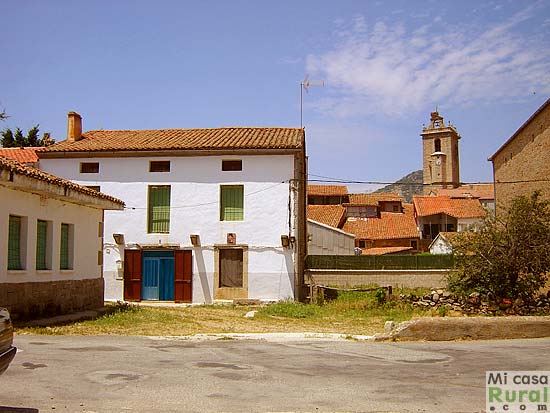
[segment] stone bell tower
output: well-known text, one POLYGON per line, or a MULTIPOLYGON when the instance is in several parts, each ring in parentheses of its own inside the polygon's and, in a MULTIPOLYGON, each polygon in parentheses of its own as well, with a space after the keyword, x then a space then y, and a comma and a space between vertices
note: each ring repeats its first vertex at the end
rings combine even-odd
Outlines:
POLYGON ((443 118, 436 109, 431 115, 429 127, 424 126, 421 134, 423 145, 423 175, 424 195, 429 195, 437 193, 437 189, 448 188, 455 188, 460 185, 459 164, 459 154, 458 141, 461 137, 454 126, 449 123, 446 125, 443 118))

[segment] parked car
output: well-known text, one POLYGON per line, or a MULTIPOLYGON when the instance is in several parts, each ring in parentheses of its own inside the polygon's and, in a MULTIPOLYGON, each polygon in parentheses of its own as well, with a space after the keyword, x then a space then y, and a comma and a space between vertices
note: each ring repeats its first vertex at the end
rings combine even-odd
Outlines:
POLYGON ((11 320, 10 315, 7 309, 0 307, 0 374, 2 374, 8 367, 10 363, 13 359, 16 353, 17 349, 13 345, 13 326, 11 320))

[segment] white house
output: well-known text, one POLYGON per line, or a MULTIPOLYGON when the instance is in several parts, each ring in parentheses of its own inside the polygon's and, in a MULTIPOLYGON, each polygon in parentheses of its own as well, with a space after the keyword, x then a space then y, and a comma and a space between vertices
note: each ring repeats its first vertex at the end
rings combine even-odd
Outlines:
POLYGON ((96 130, 83 133, 80 114, 69 112, 68 139, 50 146, 40 153, 39 168, 122 199, 127 203, 124 211, 109 211, 105 213, 104 270, 106 300, 153 300, 204 303, 228 299, 249 299, 272 300, 302 297, 303 265, 306 247, 305 188, 306 171, 304 130, 297 128, 263 128, 245 127, 201 129, 127 130, 96 130))
POLYGON ((41 316, 89 309, 103 306, 102 252, 103 210, 121 210, 124 205, 122 201, 38 170, 0 155, 0 235, 0 304, 8 308, 14 316, 34 318, 41 316))

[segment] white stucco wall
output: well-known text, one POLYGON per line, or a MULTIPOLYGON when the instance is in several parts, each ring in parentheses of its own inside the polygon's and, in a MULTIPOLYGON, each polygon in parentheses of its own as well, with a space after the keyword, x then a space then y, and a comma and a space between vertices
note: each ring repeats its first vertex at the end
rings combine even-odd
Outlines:
POLYGON ((102 210, 44 197, 31 193, 15 190, 0 186, 0 246, 0 283, 16 283, 43 282, 63 280, 77 280, 101 277, 101 267, 98 263, 98 253, 101 249, 102 238, 98 236, 99 224, 102 220, 102 210), (9 214, 23 217, 26 239, 25 270, 7 270, 9 218, 9 214), (36 270, 36 231, 38 219, 42 220, 51 221, 51 270, 36 270), (61 223, 74 224, 74 235, 73 270, 60 270, 60 251, 61 223))
POLYGON ((214 246, 226 244, 227 233, 236 233, 237 244, 248 245, 248 297, 270 300, 293 297, 294 263, 294 250, 281 247, 281 235, 289 233, 289 180, 294 177, 294 157, 290 155, 234 155, 230 156, 95 158, 79 159, 40 159, 40 169, 71 180, 83 185, 100 185, 101 191, 126 201, 125 211, 105 211, 104 271, 106 300, 123 299, 122 272, 117 270, 117 261, 123 259, 123 250, 114 244, 113 233, 124 233, 126 246, 135 244, 164 245, 170 244, 193 250, 193 303, 212 302, 213 296, 214 246), (170 234, 147 234, 147 201, 148 185, 171 185, 170 234), (220 184, 244 184, 244 221, 220 221, 220 184), (171 171, 167 173, 149 172, 149 160, 171 160, 171 171), (221 171, 221 159, 242 159, 242 171, 221 171), (80 162, 100 162, 100 171, 96 174, 83 174, 79 172, 80 162), (200 234, 201 247, 192 248, 189 234, 200 234))
POLYGON ((452 254, 452 248, 448 242, 444 240, 441 236, 438 236, 431 245, 430 248, 430 253, 433 254, 452 254))

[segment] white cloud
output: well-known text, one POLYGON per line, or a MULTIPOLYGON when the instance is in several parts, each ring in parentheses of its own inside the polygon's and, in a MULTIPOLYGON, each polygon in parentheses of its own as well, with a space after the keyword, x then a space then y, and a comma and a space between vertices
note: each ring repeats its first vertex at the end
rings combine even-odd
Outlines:
POLYGON ((482 102, 499 102, 521 99, 534 89, 541 94, 549 94, 550 51, 540 38, 521 34, 518 27, 521 23, 533 24, 529 20, 538 12, 535 6, 518 12, 502 23, 478 29, 465 25, 455 26, 435 22, 410 31, 401 23, 393 21, 390 26, 380 21, 369 29, 363 19, 357 16, 351 23, 352 29, 345 35, 343 41, 331 50, 323 54, 307 56, 307 70, 314 76, 325 80, 330 91, 330 96, 316 103, 317 109, 342 117, 354 116, 372 112, 391 114, 420 111, 436 105, 469 105, 482 102))

